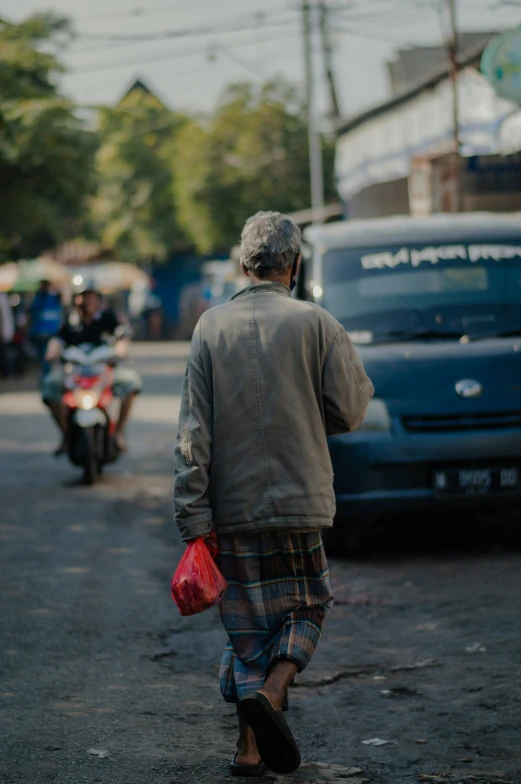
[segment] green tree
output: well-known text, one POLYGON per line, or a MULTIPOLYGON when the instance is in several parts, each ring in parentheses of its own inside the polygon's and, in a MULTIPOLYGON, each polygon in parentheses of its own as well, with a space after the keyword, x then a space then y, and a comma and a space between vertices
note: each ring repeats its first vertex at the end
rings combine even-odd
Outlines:
MULTIPOLYGON (((180 223, 199 251, 206 252, 228 248, 237 242, 246 219, 259 209, 270 209, 288 212, 309 207, 309 172, 307 130, 304 108, 294 88, 284 83, 268 83, 259 90, 248 84, 231 85, 225 93, 222 102, 208 122, 193 121, 182 129, 177 139, 176 152, 173 158, 175 191, 180 223)), ((326 199, 334 197, 332 145, 323 141, 326 199)))
POLYGON ((66 21, 51 14, 34 15, 18 26, 0 19, 0 192, 2 196, 2 208, 0 212, 0 259, 33 256, 59 241, 75 234, 82 214, 85 194, 91 183, 91 162, 96 144, 95 137, 85 129, 75 113, 73 105, 59 94, 54 79, 63 70, 54 52, 71 34, 66 21))
POLYGON ((95 197, 91 201, 91 218, 94 229, 105 247, 112 249, 121 259, 135 262, 146 259, 163 260, 171 251, 186 247, 186 237, 177 224, 172 187, 172 174, 170 162, 172 140, 186 121, 185 117, 170 111, 141 82, 137 82, 115 108, 105 108, 100 111, 98 132, 102 141, 96 156, 96 174, 98 184, 95 197))

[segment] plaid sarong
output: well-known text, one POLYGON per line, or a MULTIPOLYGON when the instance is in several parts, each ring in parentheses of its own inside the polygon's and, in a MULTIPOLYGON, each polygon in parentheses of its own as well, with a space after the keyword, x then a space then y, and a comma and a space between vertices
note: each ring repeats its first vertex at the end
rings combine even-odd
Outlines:
POLYGON ((322 622, 332 602, 328 567, 320 531, 274 531, 220 535, 217 563, 229 586, 220 605, 221 618, 229 637, 223 656, 220 669, 221 691, 226 702, 238 702, 244 695, 261 688, 273 663, 280 658, 292 660, 301 672, 307 665, 320 639, 322 622))

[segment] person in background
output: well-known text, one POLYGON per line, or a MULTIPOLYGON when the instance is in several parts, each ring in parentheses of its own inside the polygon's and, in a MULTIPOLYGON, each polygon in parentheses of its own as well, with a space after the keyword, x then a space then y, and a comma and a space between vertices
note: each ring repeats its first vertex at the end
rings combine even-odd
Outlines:
POLYGON ((15 326, 15 331, 13 339, 13 361, 14 371, 17 376, 22 376, 26 369, 28 362, 34 357, 36 350, 34 346, 28 337, 27 331, 28 325, 28 318, 23 301, 17 293, 10 296, 10 302, 13 310, 15 326))
POLYGON ((30 327, 29 336, 32 343, 36 347, 43 375, 48 371, 49 367, 45 359, 46 350, 50 338, 57 333, 62 321, 62 306, 60 294, 52 289, 50 281, 42 279, 35 294, 30 311, 30 327))
MULTIPOLYGON (((86 290, 76 300, 79 318, 76 324, 66 321, 49 342, 46 355, 46 362, 58 361, 65 346, 86 344, 98 346, 111 337, 116 339, 116 352, 122 360, 128 356, 130 342, 128 338, 121 338, 117 333, 122 324, 111 310, 101 310, 101 296, 96 290, 86 290)), ((135 398, 142 390, 142 382, 138 372, 131 367, 119 365, 114 368, 114 395, 122 400, 116 431, 116 440, 121 451, 126 451, 124 432, 135 398)), ((59 455, 68 451, 68 425, 65 408, 62 402, 64 375, 63 368, 58 364, 44 377, 42 385, 42 399, 49 409, 62 434, 62 442, 54 454, 59 455)))
POLYGON ((15 331, 15 324, 13 311, 10 304, 8 295, 4 292, 0 292, 0 377, 7 378, 11 372, 11 364, 9 354, 15 331))
POLYGON ((219 607, 228 638, 220 669, 221 691, 225 701, 238 704, 240 735, 230 774, 240 776, 263 776, 264 763, 276 773, 290 773, 300 765, 300 753, 282 712, 287 706, 288 688, 296 673, 305 669, 320 638, 322 624, 332 601, 328 567, 320 530, 332 526, 335 509, 332 468, 326 436, 352 431, 362 422, 374 389, 343 326, 321 307, 290 297, 301 260, 301 232, 291 217, 274 212, 260 212, 248 220, 242 232, 241 264, 251 284, 226 303, 210 309, 200 318, 195 330, 184 381, 175 459, 174 506, 176 521, 185 542, 208 535, 215 528, 219 543, 218 565, 229 585, 219 607))
POLYGON ((70 305, 65 316, 65 320, 71 327, 75 328, 81 323, 81 305, 83 297, 83 292, 79 291, 73 293, 70 305))

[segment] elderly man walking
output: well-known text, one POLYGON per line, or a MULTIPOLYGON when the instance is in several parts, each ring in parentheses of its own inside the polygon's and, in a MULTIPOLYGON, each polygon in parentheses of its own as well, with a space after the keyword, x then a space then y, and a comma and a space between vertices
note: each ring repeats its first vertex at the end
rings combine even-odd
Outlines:
POLYGON ((229 585, 220 606, 221 619, 229 637, 220 668, 221 691, 226 702, 238 703, 240 733, 237 752, 231 766, 232 775, 261 776, 266 766, 278 773, 289 773, 300 766, 299 750, 283 714, 291 681, 308 664, 318 642, 326 613, 332 603, 328 568, 320 530, 332 526, 335 509, 332 469, 326 436, 354 430, 362 421, 374 389, 343 327, 331 315, 317 305, 290 298, 301 259, 301 234, 293 219, 276 212, 259 212, 247 221, 242 233, 241 264, 251 284, 226 303, 207 311, 196 325, 184 382, 175 465, 174 504, 176 521, 185 541, 216 531, 219 543, 218 564, 229 585))

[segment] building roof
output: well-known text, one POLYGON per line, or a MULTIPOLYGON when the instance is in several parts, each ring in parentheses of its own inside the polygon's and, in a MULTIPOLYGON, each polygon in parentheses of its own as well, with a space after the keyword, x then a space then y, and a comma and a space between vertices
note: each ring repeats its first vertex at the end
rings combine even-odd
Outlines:
MULTIPOLYGON (((380 103, 349 119, 341 122, 337 130, 340 135, 355 129, 370 120, 389 111, 426 91, 435 87, 450 76, 450 67, 446 63, 443 67, 436 68, 429 76, 423 76, 413 85, 384 102, 380 103)), ((478 46, 461 54, 458 63, 458 70, 462 70, 480 62, 486 43, 481 42, 478 46)))
POLYGON ((397 216, 374 219, 341 221, 325 225, 308 227, 304 232, 305 239, 322 252, 347 248, 387 246, 421 243, 422 245, 470 242, 487 242, 510 241, 521 242, 521 213, 506 213, 475 212, 458 214, 440 214, 419 218, 407 216, 397 216))
POLYGON ((141 79, 136 79, 134 82, 124 94, 121 99, 122 100, 130 94, 136 91, 139 91, 149 95, 155 95, 141 79))
POLYGON ((161 100, 142 80, 138 78, 133 83, 120 99, 118 105, 125 103, 126 99, 138 92, 148 97, 159 106, 166 108, 164 103, 161 100))
MULTIPOLYGON (((448 50, 446 46, 416 46, 399 50, 394 60, 387 64, 393 95, 397 95, 415 86, 420 82, 448 66, 448 50)), ((495 32, 478 31, 480 32, 463 32, 458 35, 458 47, 460 59, 465 59, 466 55, 486 46, 491 39, 499 34, 495 32)))
MULTIPOLYGON (((385 102, 371 108, 347 121, 340 127, 336 144, 335 169, 338 193, 344 202, 348 203, 358 194, 371 185, 405 179, 410 176, 412 161, 419 156, 441 155, 455 151, 453 104, 453 90, 447 64, 427 78, 422 78, 416 85, 385 102)), ((500 154, 504 144, 501 133, 502 124, 519 108, 512 102, 500 97, 490 82, 478 69, 484 46, 482 40, 477 48, 461 56, 458 63, 459 73, 457 83, 459 102, 459 152, 464 157, 500 154)))

